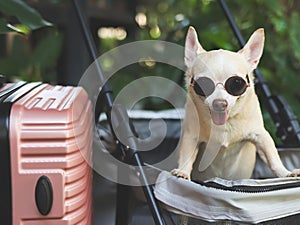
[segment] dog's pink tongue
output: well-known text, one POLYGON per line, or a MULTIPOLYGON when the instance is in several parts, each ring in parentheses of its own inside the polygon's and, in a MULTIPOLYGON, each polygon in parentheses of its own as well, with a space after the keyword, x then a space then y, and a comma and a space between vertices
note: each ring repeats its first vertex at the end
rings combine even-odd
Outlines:
POLYGON ((228 114, 226 110, 224 111, 216 111, 212 110, 211 113, 212 119, 214 124, 217 125, 224 125, 226 122, 227 118, 227 114, 228 114))

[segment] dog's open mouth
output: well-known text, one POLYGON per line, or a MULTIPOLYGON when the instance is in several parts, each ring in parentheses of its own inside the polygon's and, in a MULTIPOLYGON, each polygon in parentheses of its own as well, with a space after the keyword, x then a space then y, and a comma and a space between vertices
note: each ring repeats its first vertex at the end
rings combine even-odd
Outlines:
POLYGON ((210 110, 211 112, 211 116, 212 120, 215 125, 224 125, 226 123, 228 116, 228 110, 218 111, 214 110, 210 110))

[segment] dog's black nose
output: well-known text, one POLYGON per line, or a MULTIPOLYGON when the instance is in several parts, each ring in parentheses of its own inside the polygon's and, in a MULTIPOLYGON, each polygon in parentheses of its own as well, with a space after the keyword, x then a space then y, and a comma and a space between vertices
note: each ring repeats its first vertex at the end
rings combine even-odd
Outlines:
POLYGON ((228 104, 227 100, 223 99, 215 99, 212 104, 213 109, 216 111, 225 111, 228 105, 228 104))

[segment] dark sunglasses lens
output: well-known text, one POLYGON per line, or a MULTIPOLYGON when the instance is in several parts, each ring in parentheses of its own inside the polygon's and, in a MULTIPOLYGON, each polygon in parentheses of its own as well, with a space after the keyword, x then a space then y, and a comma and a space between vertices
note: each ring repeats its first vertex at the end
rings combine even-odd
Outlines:
POLYGON ((213 81, 209 78, 205 77, 202 77, 194 81, 194 89, 195 93, 201 96, 208 96, 212 94, 215 88, 215 85, 213 81))
POLYGON ((230 77, 225 83, 225 88, 228 93, 234 96, 238 96, 243 94, 246 91, 247 85, 244 79, 240 77, 230 77))

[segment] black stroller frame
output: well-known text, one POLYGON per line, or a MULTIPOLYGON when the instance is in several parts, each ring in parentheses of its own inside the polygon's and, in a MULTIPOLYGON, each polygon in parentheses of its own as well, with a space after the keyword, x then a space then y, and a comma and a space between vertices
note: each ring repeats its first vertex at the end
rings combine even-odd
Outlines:
MULTIPOLYGON (((255 78, 256 78, 255 83, 256 92, 260 98, 263 104, 266 108, 271 117, 275 124, 277 129, 276 134, 281 140, 284 145, 289 147, 294 146, 300 146, 300 129, 299 124, 296 117, 289 106, 285 101, 283 97, 279 95, 273 95, 269 89, 263 76, 259 69, 254 70, 255 78)), ((226 0, 218 0, 232 29, 241 47, 245 46, 245 41, 225 1, 226 0)))
MULTIPOLYGON (((256 80, 255 84, 256 90, 263 103, 266 107, 277 128, 276 134, 286 146, 300 146, 300 127, 297 119, 288 105, 284 100, 282 96, 276 95, 272 95, 262 75, 258 69, 256 69, 255 74, 256 80)), ((87 23, 77 0, 72 0, 73 4, 79 20, 86 43, 91 57, 95 63, 96 68, 100 81, 103 81, 102 92, 104 102, 105 100, 106 113, 110 127, 122 127, 119 129, 130 134, 132 126, 128 123, 129 119, 127 112, 121 105, 116 107, 112 110, 113 103, 112 94, 112 90, 107 82, 104 82, 104 77, 101 66, 97 60, 96 48, 87 23), (112 113, 115 119, 112 119, 112 113)), ((116 142, 120 148, 120 151, 123 159, 137 166, 141 183, 143 183, 143 191, 145 196, 153 218, 156 225, 164 225, 166 223, 162 215, 162 212, 158 203, 154 196, 152 185, 149 183, 143 168, 144 164, 139 155, 136 146, 135 139, 131 136, 127 134, 127 144, 123 144, 117 139, 117 135, 113 133, 116 142)), ((229 10, 225 0, 218 0, 241 47, 245 46, 245 42, 229 10)), ((118 225, 123 224, 128 219, 123 204, 117 206, 117 213, 116 224, 118 225)), ((117 198, 122 198, 122 194, 126 188, 122 185, 118 183, 118 189, 117 198)))
MULTIPOLYGON (((105 78, 101 66, 97 60, 96 48, 90 32, 88 24, 87 24, 83 14, 77 0, 72 0, 73 4, 79 20, 89 52, 92 58, 95 63, 96 69, 101 83, 103 84, 102 89, 103 100, 105 101, 106 109, 106 113, 110 127, 112 132, 114 131, 113 127, 117 127, 124 132, 124 131, 128 134, 132 134, 130 124, 125 121, 129 121, 128 115, 125 109, 121 106, 114 106, 114 110, 112 110, 113 104, 112 94, 112 90, 107 82, 104 82, 105 78), (116 118, 118 119, 112 119, 112 117, 116 118)), ((137 166, 139 174, 139 178, 143 184, 143 190, 156 225, 163 225, 165 224, 161 215, 160 209, 157 203, 153 193, 153 187, 149 183, 147 179, 146 175, 143 169, 144 164, 140 158, 136 147, 135 138, 129 135, 127 136, 126 145, 125 145, 117 139, 117 136, 113 133, 116 143, 120 146, 121 153, 128 162, 133 163, 137 166)), ((118 216, 117 215, 117 223, 122 224, 120 217, 118 222, 118 216)))

